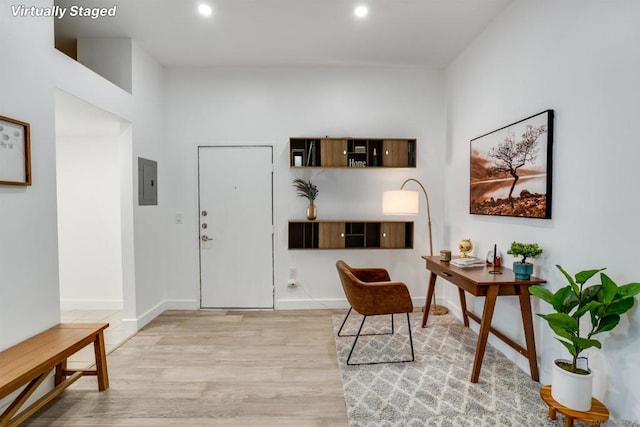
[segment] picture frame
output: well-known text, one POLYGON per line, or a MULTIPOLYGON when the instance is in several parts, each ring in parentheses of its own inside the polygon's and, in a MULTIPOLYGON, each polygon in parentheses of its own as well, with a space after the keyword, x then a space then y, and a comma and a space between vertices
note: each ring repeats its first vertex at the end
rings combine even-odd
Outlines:
POLYGON ((549 109, 475 138, 470 141, 470 213, 475 214, 547 219, 551 219, 552 185, 552 160, 554 111, 549 109))
POLYGON ((30 127, 29 123, 24 122, 4 116, 0 116, 0 185, 31 186, 30 137, 30 127))

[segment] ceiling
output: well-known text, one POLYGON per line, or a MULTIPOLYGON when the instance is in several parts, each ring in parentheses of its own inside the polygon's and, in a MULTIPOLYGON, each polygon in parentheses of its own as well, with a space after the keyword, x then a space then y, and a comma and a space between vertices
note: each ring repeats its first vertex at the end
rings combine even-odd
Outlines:
POLYGON ((445 67, 513 0, 360 0, 192 0, 55 0, 56 5, 67 8, 81 3, 83 7, 117 7, 115 17, 70 17, 69 13, 61 20, 56 19, 56 37, 63 39, 89 37, 129 37, 166 67, 249 66, 416 66, 445 67), (199 2, 206 2, 215 10, 209 19, 199 15, 196 10, 199 2), (367 4, 370 13, 364 18, 356 18, 353 12, 357 4, 367 4))

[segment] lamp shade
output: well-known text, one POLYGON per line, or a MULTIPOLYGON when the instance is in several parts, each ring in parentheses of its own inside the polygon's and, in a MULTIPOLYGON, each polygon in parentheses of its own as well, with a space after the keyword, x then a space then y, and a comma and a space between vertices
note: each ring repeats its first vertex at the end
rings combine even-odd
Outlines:
POLYGON ((383 214, 388 215, 417 215, 419 211, 419 195, 418 191, 408 190, 397 190, 393 191, 387 191, 383 192, 383 214))

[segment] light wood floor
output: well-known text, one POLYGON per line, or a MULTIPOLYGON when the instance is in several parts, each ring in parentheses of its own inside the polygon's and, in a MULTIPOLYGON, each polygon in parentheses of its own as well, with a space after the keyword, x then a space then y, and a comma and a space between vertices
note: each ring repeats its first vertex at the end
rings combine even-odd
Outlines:
POLYGON ((169 311, 162 314, 136 335, 108 356, 110 389, 98 393, 95 377, 84 377, 22 425, 42 426, 347 426, 346 410, 337 362, 331 315, 347 311, 306 310, 300 311, 258 312, 169 311))
MULTIPOLYGON (((107 354, 109 354, 136 333, 127 330, 122 326, 123 310, 65 310, 61 312, 61 322, 78 323, 100 323, 105 322, 109 323, 109 327, 104 331, 105 347, 107 354)), ((68 367, 82 369, 95 361, 94 351, 92 346, 88 346, 77 352, 68 359, 68 367)))

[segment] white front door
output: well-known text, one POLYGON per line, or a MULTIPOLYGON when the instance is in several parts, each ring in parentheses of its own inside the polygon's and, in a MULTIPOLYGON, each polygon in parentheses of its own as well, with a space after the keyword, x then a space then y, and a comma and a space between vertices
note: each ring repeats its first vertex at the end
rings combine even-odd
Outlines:
POLYGON ((272 201, 273 149, 269 146, 236 146, 232 147, 199 147, 199 191, 201 308, 273 308, 273 205, 272 201))

